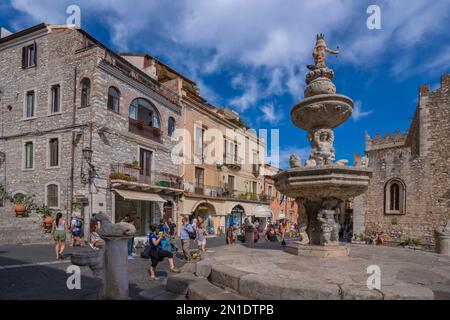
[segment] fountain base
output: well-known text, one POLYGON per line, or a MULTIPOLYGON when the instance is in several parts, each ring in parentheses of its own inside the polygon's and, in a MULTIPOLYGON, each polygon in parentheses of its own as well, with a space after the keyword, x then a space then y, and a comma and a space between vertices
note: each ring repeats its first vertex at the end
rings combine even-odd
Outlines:
POLYGON ((347 257, 350 253, 350 246, 348 245, 327 246, 313 245, 304 245, 299 242, 294 242, 287 244, 284 250, 287 253, 299 256, 307 257, 324 258, 330 258, 347 257))

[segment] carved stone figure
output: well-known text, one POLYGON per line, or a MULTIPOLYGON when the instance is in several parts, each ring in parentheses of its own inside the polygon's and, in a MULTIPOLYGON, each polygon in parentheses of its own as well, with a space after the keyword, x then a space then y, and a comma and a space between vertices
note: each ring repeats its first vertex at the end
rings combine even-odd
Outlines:
POLYGON ((291 155, 290 158, 289 162, 290 164, 290 168, 298 168, 302 167, 302 165, 301 161, 298 156, 294 154, 295 155, 291 155))
POLYGON ((155 59, 154 61, 152 58, 150 66, 147 69, 149 70, 147 71, 150 76, 151 77, 156 80, 157 80, 157 72, 155 59))
POLYGON ((319 129, 312 133, 310 132, 308 135, 312 149, 311 157, 316 161, 317 165, 328 165, 332 163, 335 159, 335 150, 333 145, 334 141, 334 132, 330 129, 319 129))
POLYGON ((336 216, 338 213, 337 207, 340 201, 334 198, 330 198, 323 201, 322 205, 322 209, 318 212, 317 219, 321 224, 321 231, 322 229, 321 238, 321 245, 327 246, 334 245, 338 245, 339 239, 339 234, 340 226, 336 218, 336 216))
POLYGON ((309 236, 308 235, 306 231, 307 227, 308 226, 302 226, 299 228, 300 238, 301 236, 300 244, 304 245, 308 245, 310 242, 309 236))
POLYGON ((305 166, 306 167, 313 167, 317 166, 317 164, 315 160, 311 158, 307 160, 306 159, 305 166))
POLYGON ((343 160, 340 160, 336 162, 336 165, 341 166, 345 166, 347 165, 349 161, 345 159, 341 159, 343 160))
POLYGON ((135 234, 136 230, 135 226, 131 224, 123 222, 113 224, 110 220, 109 216, 104 213, 97 213, 93 219, 100 221, 101 225, 97 232, 101 237, 115 237, 132 236, 135 234))
POLYGON ((327 53, 336 55, 339 54, 339 50, 333 50, 328 48, 326 43, 324 34, 318 34, 316 40, 316 44, 313 53, 314 60, 315 64, 314 66, 308 65, 308 69, 312 70, 319 69, 325 69, 326 67, 326 55, 327 53))

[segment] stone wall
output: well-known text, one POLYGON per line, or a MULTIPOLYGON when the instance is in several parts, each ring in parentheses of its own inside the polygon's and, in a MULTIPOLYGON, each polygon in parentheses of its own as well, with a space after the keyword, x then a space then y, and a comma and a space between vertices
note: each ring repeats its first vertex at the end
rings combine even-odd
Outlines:
POLYGON ((450 217, 450 143, 447 137, 450 130, 450 104, 449 100, 450 76, 442 76, 440 88, 433 92, 429 92, 429 87, 425 86, 420 89, 420 100, 411 127, 407 136, 397 134, 393 137, 387 135, 384 139, 378 136, 367 140, 366 153, 369 158, 369 166, 374 172, 368 191, 364 197, 365 226, 366 232, 383 231, 389 234, 393 240, 404 240, 410 238, 419 239, 424 243, 434 243, 433 237, 434 229, 445 224, 450 217), (393 178, 402 180, 406 187, 406 206, 404 214, 385 214, 385 184, 393 178))

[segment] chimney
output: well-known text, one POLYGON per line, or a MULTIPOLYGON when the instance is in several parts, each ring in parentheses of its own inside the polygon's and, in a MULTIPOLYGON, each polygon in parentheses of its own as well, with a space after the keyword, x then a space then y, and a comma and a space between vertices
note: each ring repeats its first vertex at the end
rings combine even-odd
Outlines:
POLYGON ((2 27, 1 29, 0 27, 0 39, 4 38, 13 34, 13 33, 6 29, 2 27))

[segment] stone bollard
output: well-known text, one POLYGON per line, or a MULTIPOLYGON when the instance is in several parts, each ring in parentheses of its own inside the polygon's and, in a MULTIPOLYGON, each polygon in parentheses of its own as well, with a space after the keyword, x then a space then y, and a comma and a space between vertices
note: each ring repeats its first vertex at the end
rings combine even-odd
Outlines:
POLYGON ((251 231, 246 229, 245 232, 245 238, 244 236, 245 243, 252 244, 254 244, 254 231, 251 231))
POLYGON ((105 240, 104 273, 104 299, 109 300, 129 300, 129 290, 128 267, 128 252, 127 245, 128 241, 132 237, 108 237, 104 236, 101 238, 105 240))
POLYGON ((436 253, 442 254, 443 255, 450 256, 450 220, 449 220, 446 226, 435 230, 435 247, 436 253))

